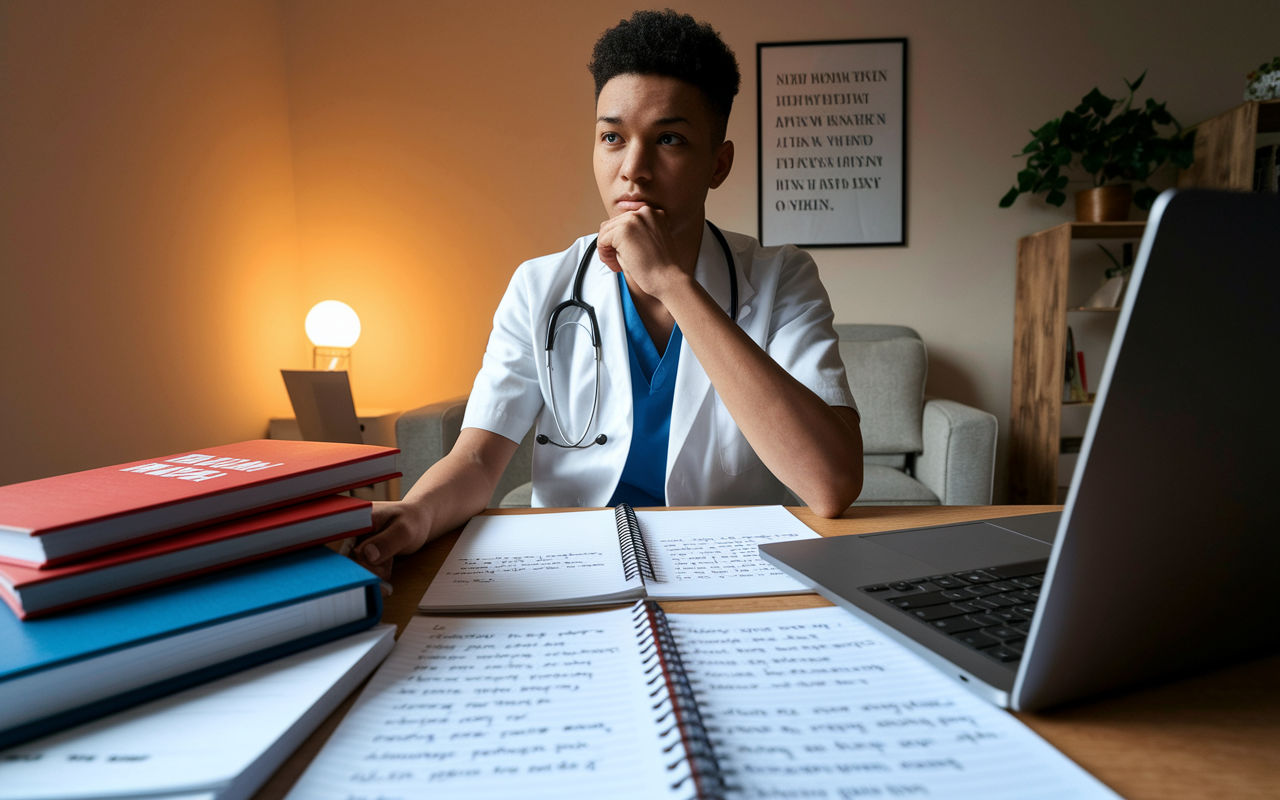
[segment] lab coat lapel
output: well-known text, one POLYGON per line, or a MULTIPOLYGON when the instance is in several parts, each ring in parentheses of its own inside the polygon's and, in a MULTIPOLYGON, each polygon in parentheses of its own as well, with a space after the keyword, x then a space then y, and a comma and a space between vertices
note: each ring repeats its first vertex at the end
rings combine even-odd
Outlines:
MULTIPOLYGON (((710 380, 688 344, 681 347, 671 418, 666 470, 667 484, 669 488, 672 470, 712 386, 710 380)), ((704 230, 694 277, 726 313, 730 310, 731 288, 724 253, 714 233, 704 222, 704 230)), ((737 277, 738 289, 739 319, 744 317, 743 311, 755 293, 741 266, 742 257, 730 241, 730 250, 734 252, 734 269, 737 277)))

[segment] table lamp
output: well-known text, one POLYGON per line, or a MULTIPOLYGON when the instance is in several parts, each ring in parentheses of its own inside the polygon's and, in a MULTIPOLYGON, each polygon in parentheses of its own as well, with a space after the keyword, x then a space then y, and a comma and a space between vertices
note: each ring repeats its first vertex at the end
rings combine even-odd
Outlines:
POLYGON ((327 300, 314 305, 305 318, 305 331, 313 346, 313 369, 327 371, 350 370, 351 348, 361 335, 361 324, 356 312, 342 301, 327 300))

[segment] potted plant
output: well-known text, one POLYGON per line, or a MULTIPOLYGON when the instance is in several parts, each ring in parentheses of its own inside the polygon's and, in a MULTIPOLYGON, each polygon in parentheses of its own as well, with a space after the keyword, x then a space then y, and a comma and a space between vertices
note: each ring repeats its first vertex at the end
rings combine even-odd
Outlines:
POLYGON ((1260 65, 1258 69, 1251 72, 1245 77, 1248 82, 1244 96, 1245 101, 1264 101, 1276 99, 1280 99, 1280 55, 1271 61, 1260 65))
POLYGON ((1130 202, 1148 210, 1158 193, 1145 182, 1155 171, 1169 161, 1185 170, 1193 161, 1193 136, 1183 136, 1180 124, 1166 109, 1166 105, 1148 97, 1144 105, 1134 108, 1134 94, 1145 78, 1145 71, 1135 82, 1125 81, 1129 93, 1123 104, 1102 94, 1096 87, 1072 110, 1032 131, 1033 139, 1017 157, 1027 156, 1027 166, 1017 174, 1017 184, 1000 200, 1000 207, 1010 207, 1020 193, 1046 193, 1046 202, 1059 207, 1065 202, 1066 170, 1075 166, 1092 177, 1095 188, 1076 193, 1077 218, 1081 221, 1127 220, 1130 202), (1169 136, 1161 136, 1157 126, 1174 128, 1169 136), (1145 184, 1134 193, 1130 182, 1145 184))

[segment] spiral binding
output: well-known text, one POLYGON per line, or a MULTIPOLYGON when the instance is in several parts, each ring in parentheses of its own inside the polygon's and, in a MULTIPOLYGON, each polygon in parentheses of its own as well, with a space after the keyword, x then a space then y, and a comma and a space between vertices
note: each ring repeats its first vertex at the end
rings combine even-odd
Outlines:
POLYGON ((615 507, 615 514, 624 568, 624 579, 629 581, 639 574, 647 581, 654 582, 658 580, 643 538, 635 512, 629 504, 622 503, 615 507))
POLYGON ((633 606, 633 617, 646 667, 645 674, 651 675, 646 685, 655 687, 650 693, 654 712, 660 712, 655 721, 660 725, 670 719, 670 724, 659 735, 664 744, 663 754, 672 754, 678 745, 683 744, 683 755, 667 765, 667 770, 673 772, 683 764, 688 770, 670 785, 673 790, 691 781, 695 800, 723 800, 727 789, 710 737, 702 719, 689 679, 684 669, 665 614, 657 604, 651 601, 642 601, 633 606))

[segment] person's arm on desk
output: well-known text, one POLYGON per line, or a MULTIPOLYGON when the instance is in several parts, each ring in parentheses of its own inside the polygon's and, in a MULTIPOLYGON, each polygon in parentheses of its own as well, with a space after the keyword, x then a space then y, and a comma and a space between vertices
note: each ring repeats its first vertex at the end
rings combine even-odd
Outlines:
POLYGON ((389 578, 394 557, 415 552, 432 539, 458 527, 486 508, 502 474, 519 444, 498 434, 476 428, 464 428, 451 452, 430 468, 400 501, 375 503, 373 511, 374 534, 354 550, 358 561, 385 580, 389 578))

